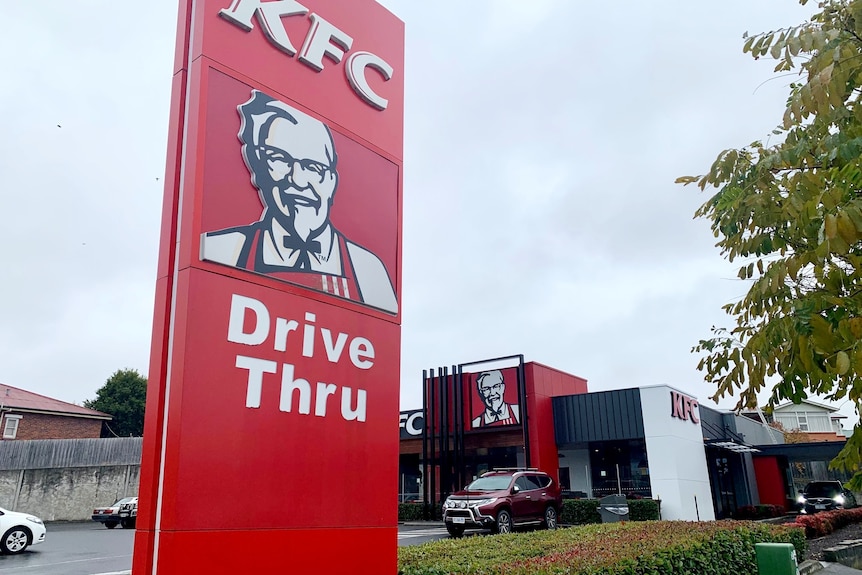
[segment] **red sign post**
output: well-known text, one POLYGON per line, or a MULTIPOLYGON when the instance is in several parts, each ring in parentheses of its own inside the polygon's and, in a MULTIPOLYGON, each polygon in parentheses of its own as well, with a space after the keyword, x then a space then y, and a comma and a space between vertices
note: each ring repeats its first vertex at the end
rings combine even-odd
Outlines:
POLYGON ((400 359, 401 214, 403 114, 403 23, 372 0, 182 0, 180 11, 163 220, 133 569, 135 575, 185 573, 394 573, 396 568, 399 363, 400 359))

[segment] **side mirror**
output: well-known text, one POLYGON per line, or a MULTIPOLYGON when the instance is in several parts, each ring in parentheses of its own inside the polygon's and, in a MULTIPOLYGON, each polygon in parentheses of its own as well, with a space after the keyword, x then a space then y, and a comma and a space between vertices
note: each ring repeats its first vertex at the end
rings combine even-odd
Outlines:
POLYGON ((514 485, 511 490, 512 494, 517 494, 521 490, 519 486, 518 485, 514 485))

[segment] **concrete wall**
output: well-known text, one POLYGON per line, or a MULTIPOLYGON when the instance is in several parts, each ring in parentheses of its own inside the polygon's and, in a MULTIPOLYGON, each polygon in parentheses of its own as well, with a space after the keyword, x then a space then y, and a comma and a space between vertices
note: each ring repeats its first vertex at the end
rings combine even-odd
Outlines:
POLYGON ((715 520, 715 515, 703 441, 703 433, 700 423, 672 417, 671 388, 667 386, 645 387, 640 390, 643 413, 645 439, 653 498, 662 500, 661 509, 663 519, 676 520, 715 520))
POLYGON ((91 439, 12 441, 0 442, 0 507, 34 514, 45 520, 90 520, 93 508, 108 505, 123 497, 137 495, 139 481, 141 438, 113 438, 109 439, 91 439))
POLYGON ((0 471, 0 506, 13 510, 31 513, 47 521, 60 520, 81 520, 90 519, 94 507, 106 506, 123 497, 138 495, 139 465, 95 467, 41 469, 8 471, 0 471))

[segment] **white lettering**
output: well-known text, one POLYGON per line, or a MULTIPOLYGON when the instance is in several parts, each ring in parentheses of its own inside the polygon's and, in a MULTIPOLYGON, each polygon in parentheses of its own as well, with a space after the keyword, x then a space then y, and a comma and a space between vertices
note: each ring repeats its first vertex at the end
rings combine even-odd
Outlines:
POLYGON ((406 423, 406 430, 409 434, 414 436, 422 434, 422 428, 416 427, 416 422, 421 420, 424 426, 424 416, 423 412, 419 411, 412 414, 409 418, 406 423))
POLYGON ((246 402, 246 407, 251 408, 259 408, 261 402, 263 373, 277 373, 277 362, 237 355, 235 367, 249 370, 248 376, 246 402))
POLYGON ((299 324, 294 320, 286 320, 282 318, 276 318, 276 324, 274 348, 277 351, 286 351, 287 340, 289 333, 296 330, 299 324))
POLYGON ((339 333, 335 342, 333 345, 331 330, 322 327, 321 333, 328 360, 332 363, 337 363, 343 351, 347 338, 347 334, 343 333, 339 333))
POLYGON ((355 420, 364 422, 366 417, 366 390, 357 390, 357 404, 355 409, 351 409, 352 389, 349 387, 344 387, 342 390, 341 413, 343 418, 347 421, 355 420))
POLYGON ((372 344, 368 339, 361 337, 356 337, 350 342, 349 351, 350 358, 353 365, 360 369, 370 369, 373 365, 373 361, 369 361, 375 358, 374 348, 372 344))
POLYGON ((345 70, 349 83, 358 96, 370 105, 379 110, 385 110, 388 105, 388 100, 375 93, 368 83, 366 72, 369 67, 375 70, 382 76, 384 81, 390 80, 394 71, 390 65, 379 57, 368 52, 356 52, 349 57, 345 66, 345 70))
POLYGON ((313 357, 314 351, 314 333, 315 329, 313 323, 316 319, 315 314, 308 312, 305 315, 305 320, 310 323, 304 326, 303 349, 302 354, 306 357, 313 357))
MULTIPOLYGON (((314 400, 314 416, 326 417, 329 405, 329 398, 339 393, 339 386, 331 383, 318 382, 314 394, 308 380, 295 376, 295 365, 284 363, 282 367, 279 411, 309 415, 311 411, 312 396, 314 400), (293 403, 298 392, 298 404, 293 403)), ((260 408, 264 373, 278 374, 279 365, 273 361, 241 355, 237 355, 235 364, 237 368, 248 370, 246 401, 246 408, 260 408)), ((356 389, 355 407, 353 403, 353 387, 341 387, 341 415, 344 420, 351 421, 365 422, 367 410, 367 391, 362 389, 356 389)), ((411 435, 421 434, 421 430, 415 428, 414 419, 422 417, 420 412, 407 419, 407 428, 411 435)), ((405 427, 405 416, 401 416, 400 426, 405 427)))
POLYGON ((266 36, 276 47, 290 56, 295 54, 296 50, 291 42, 281 21, 282 17, 308 14, 308 9, 294 0, 281 0, 264 2, 260 0, 234 0, 229 8, 220 10, 219 15, 225 19, 239 26, 247 32, 253 29, 252 17, 256 14, 266 36))
POLYGON ((290 364, 283 364, 283 370, 280 403, 279 409, 284 412, 291 412, 293 395, 293 391, 299 391, 299 407, 298 412, 302 414, 309 414, 311 401, 311 388, 309 382, 304 379, 294 379, 294 366, 290 364))
POLYGON ((317 391, 315 401, 315 415, 322 417, 326 416, 327 403, 328 397, 336 392, 337 386, 333 384, 326 384, 323 382, 318 382, 317 387, 317 391))
POLYGON ((318 72, 323 70, 323 57, 328 55, 336 64, 341 61, 346 52, 350 50, 354 39, 315 13, 310 15, 311 24, 303 45, 298 56, 299 60, 318 72))
POLYGON ((265 305, 261 302, 252 298, 232 294, 227 340, 231 342, 248 345, 258 345, 264 342, 269 332, 269 313, 265 305), (251 333, 246 333, 243 328, 247 309, 255 313, 255 321, 254 328, 251 333))
MULTIPOLYGON (((280 50, 291 57, 298 54, 282 22, 282 18, 308 14, 308 9, 295 0, 233 0, 230 7, 219 11, 222 18, 249 33, 254 27, 253 18, 257 18, 267 39, 280 50)), ((353 46, 353 38, 314 12, 307 16, 311 22, 298 56, 301 62, 319 72, 323 70, 323 58, 328 57, 338 65, 353 46)), ((350 55, 345 63, 345 71, 350 85, 354 91, 364 102, 381 111, 387 108, 389 101, 375 92, 369 84, 367 74, 369 68, 376 70, 384 81, 389 81, 394 73, 392 66, 378 56, 365 50, 350 55)))

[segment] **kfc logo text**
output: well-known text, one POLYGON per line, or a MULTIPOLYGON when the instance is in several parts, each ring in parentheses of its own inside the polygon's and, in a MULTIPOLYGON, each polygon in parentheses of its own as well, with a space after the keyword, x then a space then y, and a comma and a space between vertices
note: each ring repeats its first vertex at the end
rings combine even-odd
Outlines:
MULTIPOLYGON (((233 293, 231 303, 227 338, 229 342, 253 346, 261 345, 272 336, 272 346, 275 351, 287 352, 290 334, 301 331, 301 353, 303 357, 314 358, 321 345, 329 363, 338 363, 347 359, 356 369, 369 370, 374 364, 374 347, 370 340, 340 332, 334 335, 329 328, 315 326, 316 316, 312 313, 304 313, 304 325, 297 320, 276 317, 274 323, 266 306, 258 300, 233 293)), ((279 411, 290 413, 295 409, 299 414, 310 415, 313 399, 315 416, 326 417, 332 396, 340 395, 340 414, 345 420, 364 422, 366 418, 366 391, 358 388, 354 402, 352 387, 340 387, 333 383, 317 382, 313 391, 309 380, 296 377, 294 364, 284 362, 281 366, 281 381, 279 411), (298 405, 294 406, 294 399, 298 394, 298 405)), ((264 374, 279 374, 279 365, 275 361, 237 354, 235 367, 248 370, 246 402, 246 408, 260 408, 264 374)))
POLYGON ((421 410, 410 412, 401 412, 399 419, 399 428, 405 430, 407 435, 413 437, 422 435, 424 427, 424 412, 421 410))
MULTIPOLYGON (((295 0, 233 0, 230 7, 219 11, 221 17, 247 31, 254 29, 253 18, 256 17, 264 34, 273 45, 290 57, 297 56, 300 61, 319 73, 324 68, 323 58, 328 57, 337 65, 352 48, 353 38, 314 12, 309 15, 310 25, 302 46, 298 52, 288 35, 281 21, 284 17, 303 16, 309 13, 308 9, 295 0)), ((381 58, 369 52, 360 51, 350 55, 345 63, 345 73, 352 88, 361 99, 378 110, 386 110, 389 101, 373 91, 368 82, 368 69, 373 69, 386 82, 392 77, 393 68, 381 58)))
POLYGON ((684 420, 690 420, 696 425, 699 421, 696 410, 699 404, 697 400, 675 391, 671 391, 672 409, 672 417, 684 420))

